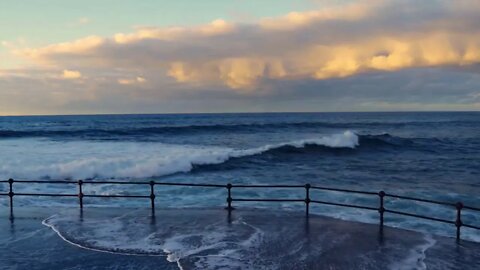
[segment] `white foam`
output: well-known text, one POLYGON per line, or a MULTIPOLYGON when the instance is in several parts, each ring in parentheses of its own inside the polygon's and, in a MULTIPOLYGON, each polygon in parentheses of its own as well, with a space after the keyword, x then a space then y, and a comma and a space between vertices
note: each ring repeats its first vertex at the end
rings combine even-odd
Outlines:
POLYGON ((317 138, 263 146, 250 149, 235 149, 223 147, 183 145, 177 145, 149 142, 113 142, 71 141, 63 142, 35 139, 0 140, 0 147, 2 151, 0 158, 0 178, 33 179, 49 178, 54 179, 82 179, 143 178, 166 175, 179 172, 189 172, 194 165, 219 164, 224 162, 231 158, 260 154, 266 151, 287 145, 300 148, 308 144, 322 145, 329 147, 344 147, 353 148, 358 145, 358 137, 351 130, 343 133, 317 138))
POLYGON ((222 223, 215 223, 201 231, 195 231, 191 233, 185 233, 177 234, 166 239, 163 245, 164 252, 168 254, 167 260, 170 262, 176 262, 181 269, 181 260, 185 258, 196 258, 195 269, 203 269, 207 266, 209 267, 222 269, 226 266, 235 268, 248 269, 252 268, 244 262, 242 258, 242 253, 259 246, 263 238, 264 232, 257 228, 241 220, 237 220, 231 224, 235 227, 230 229, 230 233, 222 223), (229 239, 238 226, 242 226, 251 228, 251 233, 249 233, 245 239, 241 239, 237 242, 229 239), (200 244, 188 240, 195 238, 201 238, 200 244), (205 255, 201 255, 206 252, 211 254, 205 255))
POLYGON ((196 258, 195 269, 204 269, 206 264, 209 268, 234 264, 243 269, 251 269, 244 264, 242 254, 259 245, 264 232, 242 221, 232 223, 233 228, 222 222, 216 222, 202 226, 194 223, 187 226, 178 232, 174 230, 170 231, 171 226, 154 229, 145 225, 144 220, 137 222, 129 217, 124 218, 128 213, 114 218, 86 219, 79 222, 78 218, 69 214, 65 215, 53 215, 41 223, 50 228, 65 241, 75 246, 90 250, 116 254, 133 255, 166 256, 167 261, 177 264, 178 268, 183 269, 181 264, 183 259, 196 258), (242 235, 248 228, 247 233, 242 235))
POLYGON ((122 234, 110 235, 116 230, 121 229, 121 224, 114 222, 119 218, 115 218, 107 221, 104 223, 109 225, 107 227, 102 227, 101 224, 94 224, 96 229, 95 235, 108 236, 109 241, 101 238, 96 239, 96 238, 89 239, 89 238, 70 240, 57 226, 58 223, 64 222, 68 222, 69 218, 62 218, 58 215, 54 215, 42 221, 43 225, 48 227, 54 231, 61 239, 70 244, 83 249, 113 254, 117 254, 135 256, 153 256, 166 257, 166 255, 158 252, 153 246, 145 245, 146 240, 148 237, 142 241, 135 242, 134 244, 129 243, 126 237, 122 237, 122 234), (85 244, 81 244, 76 240, 88 240, 89 246, 85 244), (134 252, 136 250, 144 251, 142 253, 134 252))
POLYGON ((359 145, 358 136, 354 133, 350 131, 345 131, 344 133, 321 137, 319 138, 299 140, 286 143, 267 145, 260 147, 251 149, 243 150, 237 150, 232 152, 230 156, 233 157, 239 157, 260 154, 267 151, 285 146, 292 146, 298 148, 302 148, 308 145, 318 145, 330 147, 335 148, 354 148, 359 145))
POLYGON ((425 239, 425 243, 419 245, 414 248, 405 259, 390 266, 390 269, 395 270, 407 270, 416 269, 421 270, 428 269, 424 261, 426 258, 426 251, 435 245, 437 241, 429 234, 425 234, 424 241, 425 239))

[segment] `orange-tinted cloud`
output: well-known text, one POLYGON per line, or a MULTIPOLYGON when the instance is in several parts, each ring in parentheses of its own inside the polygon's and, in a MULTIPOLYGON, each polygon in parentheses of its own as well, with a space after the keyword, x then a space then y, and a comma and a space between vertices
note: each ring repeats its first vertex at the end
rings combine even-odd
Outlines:
POLYGON ((79 71, 71 70, 63 70, 62 78, 63 77, 65 79, 78 79, 82 77, 82 75, 79 71))
MULTIPOLYGON (((93 36, 78 40, 38 48, 17 50, 16 53, 40 63, 47 63, 59 68, 72 67, 78 69, 100 69, 106 72, 119 69, 135 74, 155 74, 172 78, 180 84, 201 85, 223 85, 239 91, 251 92, 258 88, 263 81, 276 80, 321 80, 346 77, 371 71, 393 71, 410 68, 423 67, 463 66, 480 63, 480 3, 474 0, 445 1, 441 0, 428 1, 398 0, 364 0, 357 3, 305 12, 293 12, 277 18, 266 18, 252 24, 235 24, 220 20, 204 25, 190 27, 142 28, 131 34, 120 33, 108 38, 93 36)), ((119 84, 132 84, 136 80, 117 78, 119 84)))

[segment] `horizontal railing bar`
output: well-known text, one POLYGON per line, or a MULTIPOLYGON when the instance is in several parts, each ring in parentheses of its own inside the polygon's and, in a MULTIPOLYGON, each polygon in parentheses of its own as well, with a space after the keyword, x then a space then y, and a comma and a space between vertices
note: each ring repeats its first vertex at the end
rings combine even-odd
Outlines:
POLYGON ((466 209, 476 211, 480 211, 480 208, 473 207, 467 206, 464 205, 463 208, 466 209))
POLYGON ((468 228, 480 230, 480 227, 467 224, 462 224, 463 227, 467 227, 468 228))
POLYGON ((366 206, 362 206, 349 204, 337 203, 324 201, 316 200, 311 200, 310 202, 314 203, 330 205, 337 206, 347 207, 354 208, 364 209, 369 210, 373 210, 377 211, 379 209, 377 208, 366 206))
POLYGON ((410 213, 400 211, 385 209, 385 212, 387 212, 395 214, 409 216, 424 219, 436 221, 451 224, 455 224, 455 222, 453 221, 437 218, 424 216, 410 213))
POLYGON ((171 186, 180 186, 201 187, 214 187, 218 188, 220 187, 225 189, 226 185, 214 184, 192 183, 181 183, 161 182, 153 182, 155 181, 149 182, 132 182, 112 181, 85 181, 82 183, 87 184, 123 184, 144 185, 149 185, 153 183, 154 185, 171 186))
POLYGON ((455 203, 451 203, 447 202, 433 200, 427 199, 423 199, 414 197, 397 195, 389 194, 385 193, 387 194, 384 195, 390 197, 395 198, 409 200, 418 201, 423 202, 436 204, 448 206, 454 206, 455 208, 455 203))
POLYGON ((78 194, 60 194, 42 193, 14 193, 14 196, 32 196, 49 197, 78 197, 78 194))
MULTIPOLYGON (((82 181, 83 184, 122 184, 129 185, 127 184, 136 185, 147 185, 151 183, 149 182, 134 182, 116 181, 82 181)), ((75 183, 77 183, 76 181, 75 183)))
POLYGON ((8 196, 10 194, 6 193, 0 193, 0 196, 8 196))
POLYGON ((226 187, 226 183, 225 185, 216 184, 212 184, 194 183, 180 183, 162 182, 155 182, 155 185, 174 186, 181 186, 200 187, 211 187, 224 188, 226 187))
MULTIPOLYGON (((226 187, 226 185, 216 184, 194 183, 182 183, 160 182, 153 182, 154 185, 175 186, 180 186, 203 187, 226 187)), ((138 185, 150 185, 152 182, 136 182, 114 181, 90 181, 86 180, 81 182, 84 184, 124 184, 129 185, 127 184, 138 185)), ((73 181, 51 180, 40 181, 38 180, 14 180, 14 183, 36 183, 41 184, 45 183, 56 184, 78 184, 78 181, 73 181)), ((2 181, 2 183, 8 183, 8 181, 2 181)))
POLYGON ((253 185, 243 184, 240 185, 232 184, 232 187, 239 188, 305 188, 305 185, 280 185, 256 184, 253 185))
POLYGON ((83 197, 103 198, 150 198, 150 196, 142 195, 98 195, 88 194, 84 194, 83 197))
MULTIPOLYGON (((47 184, 76 184, 79 182, 75 181, 59 180, 14 180, 14 183, 30 183, 47 184)), ((8 183, 8 181, 4 181, 7 183, 8 183)))
POLYGON ((305 199, 264 199, 258 198, 260 199, 246 198, 232 198, 232 201, 242 202, 305 202, 305 199))
POLYGON ((334 191, 340 192, 355 193, 369 195, 378 195, 378 192, 372 192, 353 190, 343 189, 326 187, 316 186, 311 186, 311 189, 321 190, 334 191))

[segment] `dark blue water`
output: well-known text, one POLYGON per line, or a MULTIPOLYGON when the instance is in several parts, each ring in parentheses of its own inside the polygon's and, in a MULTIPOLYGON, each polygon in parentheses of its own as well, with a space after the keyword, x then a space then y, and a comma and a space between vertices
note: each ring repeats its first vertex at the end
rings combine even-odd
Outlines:
MULTIPOLYGON (((0 177, 22 179, 110 179, 157 180, 202 183, 225 183, 305 184, 373 191, 383 190, 396 194, 416 196, 454 202, 460 201, 473 206, 480 206, 480 112, 412 112, 408 113, 298 113, 242 114, 138 115, 5 117, 0 117, 0 177)), ((166 188, 158 192, 158 199, 164 206, 223 205, 225 200, 225 190, 166 188)), ((454 211, 440 207, 390 199, 386 204, 392 208, 454 219, 454 211)), ((319 213, 346 219, 376 222, 379 214, 356 210, 323 206, 312 209, 319 213)), ((391 215, 387 218, 391 225, 416 229, 435 230, 439 233, 450 234, 450 225, 438 225, 391 215)), ((304 190, 259 190, 248 189, 234 191, 234 197, 268 197, 295 198, 304 196, 304 190)), ((317 192, 311 196, 317 199, 376 205, 378 198, 355 196, 329 192, 317 192)), ((141 187, 127 190, 123 187, 105 185, 87 188, 88 192, 102 194, 145 192, 141 187)), ((70 187, 31 185, 22 189, 40 191, 48 188, 67 192, 70 187)), ((91 204, 145 204, 145 202, 91 200, 91 204)), ((279 207, 304 209, 301 204, 255 204, 259 207, 279 207)), ((465 219, 472 223, 480 223, 480 217, 465 212, 465 219)), ((472 239, 476 239, 478 232, 468 232, 472 239)), ((71 203, 67 199, 47 203, 71 203)), ((22 199, 23 204, 34 203, 28 199, 22 199)))

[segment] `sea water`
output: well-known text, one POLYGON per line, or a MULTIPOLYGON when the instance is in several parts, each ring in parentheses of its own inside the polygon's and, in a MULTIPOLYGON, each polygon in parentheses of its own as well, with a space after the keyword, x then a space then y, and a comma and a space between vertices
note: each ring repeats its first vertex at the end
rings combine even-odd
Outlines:
MULTIPOLYGON (((22 180, 99 180, 157 181, 191 183, 236 184, 307 184, 338 188, 390 193, 451 202, 462 201, 465 205, 480 207, 480 112, 409 112, 405 113, 288 113, 232 114, 121 115, 0 117, 0 179, 12 178, 22 180)), ((222 189, 156 186, 157 207, 224 207, 226 198, 226 190, 222 189)), ((455 221, 455 208, 395 199, 386 197, 385 208, 436 217, 455 221)), ((385 213, 386 225, 449 236, 455 236, 455 226, 385 213)), ((342 219, 378 224, 378 212, 320 205, 314 205, 310 212, 342 219)), ((246 189, 234 188, 232 196, 236 198, 271 198, 304 199, 304 189, 246 189)), ((311 199, 378 207, 378 197, 312 190, 311 199)), ((84 194, 100 194, 149 195, 149 186, 99 185, 84 185, 84 194)), ((16 206, 78 206, 77 198, 49 198, 15 197, 16 206)), ((96 206, 150 207, 147 199, 117 199, 85 198, 85 207, 96 206)), ((77 193, 76 185, 41 185, 16 183, 13 188, 18 192, 77 193)), ((250 207, 304 211, 303 203, 246 203, 234 202, 235 207, 250 207)), ((480 222, 480 215, 464 210, 463 222, 478 226, 480 222)), ((466 239, 480 241, 479 231, 464 229, 462 234, 466 239)), ((0 204, 7 207, 9 198, 0 196, 0 204)), ((0 184, 0 193, 9 191, 7 184, 0 184)))

